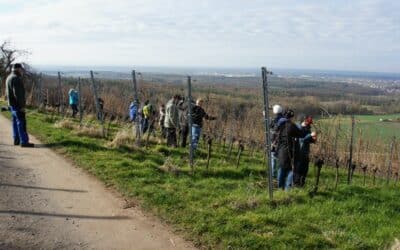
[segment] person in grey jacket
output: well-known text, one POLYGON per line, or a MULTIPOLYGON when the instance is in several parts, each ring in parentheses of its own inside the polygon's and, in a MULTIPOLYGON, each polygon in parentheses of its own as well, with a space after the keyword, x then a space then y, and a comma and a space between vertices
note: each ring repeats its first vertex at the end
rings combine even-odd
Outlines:
POLYGON ((23 76, 24 70, 21 64, 17 63, 13 65, 11 74, 7 77, 6 82, 6 94, 8 103, 12 116, 13 133, 14 145, 21 145, 21 147, 34 147, 35 144, 29 143, 29 139, 26 127, 26 123, 25 108, 26 104, 25 91, 23 80, 23 76))
POLYGON ((180 95, 175 95, 174 97, 167 102, 165 115, 164 126, 166 130, 167 136, 167 145, 177 147, 177 141, 176 130, 179 129, 179 112, 177 104, 178 104, 181 99, 180 95))

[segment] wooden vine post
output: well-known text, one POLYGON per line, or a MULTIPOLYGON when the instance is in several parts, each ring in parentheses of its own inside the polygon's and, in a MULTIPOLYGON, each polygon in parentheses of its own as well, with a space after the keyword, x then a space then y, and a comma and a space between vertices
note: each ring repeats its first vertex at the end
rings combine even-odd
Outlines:
POLYGON ((394 136, 390 145, 390 153, 388 166, 387 173, 387 184, 389 184, 391 176, 392 168, 392 164, 394 149, 394 147, 396 139, 394 136))
POLYGON ((102 109, 101 109, 98 95, 96 86, 95 84, 94 75, 93 71, 90 71, 92 87, 93 94, 95 101, 96 109, 98 118, 99 118, 101 125, 102 132, 102 136, 105 137, 104 119, 104 117, 102 109))
POLYGON ((207 163, 206 168, 207 166, 207 172, 209 168, 209 165, 211 157, 212 147, 212 138, 209 136, 207 140, 207 146, 208 144, 207 153, 207 163))
POLYGON ((79 115, 80 127, 82 127, 83 115, 82 98, 81 82, 81 78, 79 76, 78 81, 78 95, 79 101, 78 99, 79 105, 79 115))
POLYGON ((62 113, 63 111, 62 105, 63 107, 62 101, 63 97, 62 99, 62 89, 61 76, 61 72, 58 72, 58 106, 57 111, 58 109, 58 114, 62 113))
POLYGON ((353 155, 353 149, 354 137, 355 119, 353 114, 351 117, 351 135, 349 149, 348 169, 348 175, 347 182, 350 186, 351 182, 352 173, 353 165, 352 161, 353 155))

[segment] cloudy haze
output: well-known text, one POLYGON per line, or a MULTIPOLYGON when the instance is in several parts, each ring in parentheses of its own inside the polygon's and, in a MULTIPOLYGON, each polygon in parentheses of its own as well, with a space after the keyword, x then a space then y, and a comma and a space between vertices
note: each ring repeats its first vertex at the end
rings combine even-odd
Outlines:
POLYGON ((143 0, 136 1, 74 0, 52 0, 8 1, 0 0, 0 40, 10 39, 16 47, 30 51, 29 61, 36 65, 91 65, 128 66, 132 65, 163 66, 196 66, 257 67, 264 65, 277 68, 303 68, 400 72, 400 1, 357 0, 353 1, 300 1, 296 0, 286 1, 254 1, 168 0, 157 1, 143 0))

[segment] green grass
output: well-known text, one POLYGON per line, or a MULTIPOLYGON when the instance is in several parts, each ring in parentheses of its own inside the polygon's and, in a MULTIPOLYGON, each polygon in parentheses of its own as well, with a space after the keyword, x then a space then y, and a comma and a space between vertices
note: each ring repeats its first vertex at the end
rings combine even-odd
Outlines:
POLYGON ((172 149, 162 145, 152 145, 147 149, 130 150, 126 148, 110 149, 106 147, 108 140, 77 136, 69 129, 55 129, 52 122, 46 115, 33 111, 28 111, 28 130, 49 146, 71 158, 75 163, 94 175, 108 185, 113 186, 126 196, 140 200, 141 206, 169 223, 178 232, 194 242, 198 246, 209 248, 232 249, 281 249, 326 248, 371 249, 388 247, 395 239, 400 237, 400 189, 392 184, 384 187, 383 180, 379 180, 376 186, 371 185, 371 179, 367 179, 367 185, 363 186, 362 176, 355 176, 353 186, 345 185, 345 170, 341 174, 341 181, 338 190, 333 190, 334 182, 334 171, 328 168, 323 168, 319 193, 312 197, 308 194, 313 182, 315 169, 311 168, 307 187, 303 189, 295 189, 289 192, 276 191, 274 202, 268 200, 265 172, 262 157, 250 157, 247 150, 238 169, 233 159, 227 162, 225 155, 220 148, 216 148, 208 171, 206 170, 205 149, 200 150, 196 161, 195 174, 191 175, 187 160, 187 151, 180 149, 172 149), (181 170, 179 175, 161 171, 159 167, 167 160, 181 170))

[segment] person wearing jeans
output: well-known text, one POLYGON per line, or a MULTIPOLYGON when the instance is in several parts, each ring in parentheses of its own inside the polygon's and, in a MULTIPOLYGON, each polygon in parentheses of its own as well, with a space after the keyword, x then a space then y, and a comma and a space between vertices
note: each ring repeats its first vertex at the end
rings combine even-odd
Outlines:
POLYGON ((195 150, 197 149, 202 129, 203 122, 203 118, 207 119, 208 120, 214 120, 217 118, 209 116, 202 107, 203 103, 203 99, 199 99, 196 101, 196 105, 192 108, 192 143, 191 147, 195 150))
POLYGON ((14 145, 21 145, 21 147, 34 147, 35 144, 29 143, 29 139, 26 127, 25 106, 26 106, 25 91, 22 77, 24 72, 22 65, 18 63, 13 65, 12 72, 7 78, 6 83, 6 93, 9 107, 12 115, 13 137, 14 141, 14 145))

